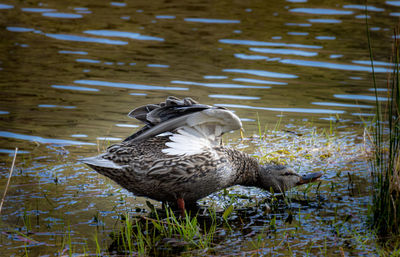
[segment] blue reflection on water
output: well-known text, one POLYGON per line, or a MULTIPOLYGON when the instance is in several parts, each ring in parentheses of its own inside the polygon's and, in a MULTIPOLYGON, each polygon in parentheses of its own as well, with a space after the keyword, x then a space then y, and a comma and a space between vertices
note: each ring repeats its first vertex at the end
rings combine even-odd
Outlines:
POLYGON ((222 83, 204 83, 188 81, 180 81, 174 80, 176 81, 171 81, 171 83, 176 84, 191 85, 208 87, 215 88, 249 88, 268 89, 272 87, 267 86, 253 86, 236 84, 222 83))
POLYGON ((83 16, 79 14, 69 13, 64 13, 50 12, 49 12, 42 13, 42 16, 56 18, 60 18, 75 19, 82 18, 83 16))
POLYGON ((95 92, 100 90, 99 89, 93 88, 82 87, 76 86, 60 85, 52 85, 51 87, 59 89, 73 90, 82 91, 91 91, 95 92))
POLYGON ((175 16, 171 15, 156 15, 155 17, 158 19, 175 19, 175 16))
POLYGON ((293 8, 295 9, 290 9, 291 12, 302 13, 312 14, 323 15, 348 15, 353 14, 353 11, 341 10, 332 9, 316 8, 293 8))
POLYGON ((311 27, 312 25, 308 23, 285 23, 286 26, 292 26, 307 27, 311 27))
POLYGON ((225 24, 240 23, 240 21, 238 20, 233 20, 217 19, 199 18, 185 18, 184 20, 188 22, 208 23, 225 24))
POLYGON ((169 87, 145 85, 128 83, 109 82, 107 81, 87 80, 75 80, 74 83, 81 84, 99 86, 113 87, 120 88, 124 88, 142 90, 188 90, 188 88, 178 87, 169 87))
MULTIPOLYGON (((361 66, 355 65, 342 64, 325 62, 315 61, 302 60, 294 59, 284 59, 279 61, 282 62, 280 63, 298 65, 303 66, 316 67, 334 69, 340 70, 359 71, 365 71, 372 72, 372 68, 370 67, 361 66)), ((383 72, 387 72, 391 70, 389 70, 385 68, 380 67, 376 67, 375 66, 374 71, 379 73, 383 72)))
POLYGON ((281 49, 263 48, 250 48, 251 51, 262 53, 280 54, 287 55, 293 55, 304 56, 309 57, 318 55, 318 53, 316 52, 304 51, 300 50, 288 49, 281 49))
POLYGON ((42 104, 38 105, 38 107, 43 108, 59 108, 70 109, 74 109, 77 107, 75 106, 63 106, 59 105, 47 104, 42 104))
POLYGON ((239 73, 254 75, 259 76, 277 78, 298 78, 298 76, 291 74, 280 73, 267 71, 261 70, 240 69, 223 69, 224 72, 228 72, 239 73))
POLYGON ((342 107, 355 108, 372 108, 375 107, 370 105, 354 104, 345 104, 341 103, 325 102, 313 102, 311 103, 315 105, 326 106, 342 107))
POLYGON ((334 40, 337 38, 334 36, 316 36, 315 38, 319 40, 334 40))
MULTIPOLYGON (((343 8, 350 9, 357 9, 362 10, 364 11, 366 7, 365 5, 356 5, 352 4, 354 5, 343 5, 343 8)), ((386 9, 381 8, 378 8, 374 6, 367 5, 367 9, 368 11, 372 11, 381 12, 385 10, 386 9)))
POLYGON ((88 53, 89 52, 81 51, 73 51, 65 50, 62 50, 58 51, 59 53, 64 54, 74 54, 83 55, 87 55, 88 53))
POLYGON ((14 6, 5 4, 0 4, 0 9, 10 9, 14 8, 14 6))
POLYGON ((164 41, 164 39, 159 37, 147 36, 139 34, 141 33, 126 32, 122 31, 104 30, 88 30, 83 32, 89 34, 93 35, 111 37, 120 37, 138 40, 147 40, 160 41, 164 41))
POLYGON ((85 134, 73 134, 71 135, 70 136, 70 137, 79 138, 84 138, 89 137, 85 134))
POLYGON ((229 77, 225 76, 218 76, 210 75, 206 75, 202 77, 205 79, 225 79, 229 77))
POLYGON ((334 24, 336 23, 340 23, 343 21, 336 19, 308 19, 309 22, 314 23, 330 23, 334 24))
POLYGON ((385 3, 389 5, 398 6, 400 7, 400 1, 386 1, 385 3))
POLYGON ((216 98, 229 99, 246 100, 258 100, 261 98, 259 97, 247 96, 233 95, 217 94, 209 94, 211 95, 207 95, 211 98, 216 98))
MULTIPOLYGON (((390 90, 387 88, 376 88, 377 93, 378 92, 387 92, 390 90)), ((375 90, 375 88, 370 88, 367 90, 372 91, 374 92, 375 90)))
POLYGON ((34 12, 38 13, 43 12, 50 12, 57 11, 56 9, 52 9, 40 8, 21 8, 22 11, 27 12, 34 12))
MULTIPOLYGON (((395 64, 386 62, 378 61, 373 61, 374 66, 375 65, 382 66, 395 66, 393 65, 395 64)), ((371 65, 371 61, 369 60, 354 60, 351 62, 358 64, 371 65)))
POLYGON ((288 35, 292 35, 305 36, 310 34, 307 32, 287 32, 288 35))
POLYGON ((223 107, 232 108, 242 108, 249 109, 264 110, 271 111, 286 112, 305 113, 326 114, 341 114, 345 113, 345 111, 337 110, 319 109, 303 108, 278 108, 262 107, 258 107, 246 105, 232 104, 216 104, 214 105, 223 107))
POLYGON ((252 46, 275 46, 288 47, 303 48, 307 48, 320 49, 323 47, 321 46, 311 45, 293 44, 289 43, 271 42, 258 41, 248 40, 228 39, 220 39, 219 42, 229 44, 247 45, 252 46))
POLYGON ((85 42, 98 43, 116 45, 125 45, 129 43, 125 41, 113 40, 101 38, 97 38, 81 36, 64 34, 55 34, 45 33, 45 36, 56 39, 60 40, 73 41, 85 42))
MULTIPOLYGON (((11 156, 15 154, 15 150, 7 149, 0 149, 0 153, 9 154, 11 156)), ((26 154, 31 152, 28 151, 20 150, 19 149, 17 153, 20 154, 26 154)))
POLYGON ((122 2, 110 2, 111 7, 112 6, 121 7, 125 7, 126 5, 126 3, 122 2))
POLYGON ((331 54, 329 57, 329 58, 334 59, 343 57, 343 55, 341 54, 331 54))
POLYGON ((43 137, 27 135, 16 133, 4 131, 0 131, 0 137, 11 138, 22 140, 24 140, 41 143, 45 144, 49 143, 50 144, 71 145, 95 145, 94 143, 90 143, 77 141, 70 140, 56 139, 43 138, 43 137))
POLYGON ((90 59, 76 59, 77 62, 88 63, 99 63, 102 61, 90 59))
POLYGON ((88 59, 84 59, 80 58, 75 60, 78 62, 84 63, 88 63, 97 64, 102 62, 100 60, 88 59))
MULTIPOLYGON (((375 101, 376 101, 376 97, 375 96, 361 95, 343 94, 335 94, 334 97, 342 99, 357 100, 375 101)), ((386 101, 389 99, 385 97, 378 97, 377 100, 380 101, 386 101)))
POLYGON ((358 19, 366 19, 367 18, 368 19, 372 16, 368 15, 362 14, 360 15, 356 15, 355 18, 358 19))
POLYGON ((162 68, 169 68, 169 65, 161 64, 147 64, 147 67, 151 67, 162 68))
POLYGON ((34 29, 21 27, 8 27, 6 28, 8 31, 15 32, 29 32, 34 31, 34 29))
POLYGON ((271 81, 255 79, 245 78, 235 78, 231 80, 236 81, 249 83, 264 84, 281 85, 286 85, 289 83, 283 82, 271 81))
POLYGON ((269 60, 270 58, 266 56, 256 55, 239 54, 234 54, 235 57, 240 59, 251 60, 269 60))

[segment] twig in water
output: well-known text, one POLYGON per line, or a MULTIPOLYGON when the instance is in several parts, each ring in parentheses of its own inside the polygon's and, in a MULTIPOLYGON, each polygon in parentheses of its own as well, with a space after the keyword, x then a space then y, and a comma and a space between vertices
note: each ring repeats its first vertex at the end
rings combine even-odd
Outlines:
POLYGON ((2 199, 0 205, 0 215, 1 213, 3 204, 5 199, 6 193, 8 189, 10 182, 10 181, 15 164, 17 154, 18 150, 18 148, 15 148, 15 151, 13 161, 11 166, 9 175, 6 186, 2 199))

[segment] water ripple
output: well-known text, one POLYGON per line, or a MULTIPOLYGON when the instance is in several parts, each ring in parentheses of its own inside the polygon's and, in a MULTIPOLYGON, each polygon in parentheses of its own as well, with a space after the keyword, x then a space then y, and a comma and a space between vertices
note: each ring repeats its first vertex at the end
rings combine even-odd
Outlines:
MULTIPOLYGON (((315 67, 333 69, 341 70, 358 71, 365 71, 372 72, 372 68, 370 67, 360 66, 356 65, 342 64, 325 62, 317 61, 302 60, 294 59, 284 59, 279 61, 282 63, 302 66, 315 67)), ((379 67, 375 67, 374 70, 375 72, 382 73, 390 71, 389 69, 379 67)))
POLYGON ((337 110, 319 109, 305 108, 278 108, 262 107, 258 107, 246 105, 232 104, 215 104, 215 106, 218 106, 230 108, 243 108, 248 109, 265 110, 269 111, 286 112, 304 113, 325 114, 341 114, 345 113, 345 111, 337 110))
POLYGON ((77 86, 61 85, 52 85, 51 87, 58 89, 74 90, 81 91, 99 91, 99 89, 93 88, 81 87, 77 86))
POLYGON ((33 12, 37 13, 44 12, 52 12, 57 11, 56 9, 52 9, 40 8, 21 8, 22 11, 27 12, 33 12))
POLYGON ((70 140, 56 139, 43 138, 43 137, 27 135, 16 133, 5 131, 0 131, 0 137, 11 138, 22 140, 24 140, 41 143, 45 144, 49 144, 70 145, 95 145, 94 143, 90 143, 77 141, 70 140))
POLYGON ((310 57, 318 55, 318 53, 316 52, 304 51, 300 50, 288 49, 280 49, 262 48, 250 48, 251 51, 262 53, 278 54, 287 55, 294 55, 310 57))
POLYGON ((0 9, 10 9, 14 8, 14 6, 5 4, 0 4, 0 9))
POLYGON ((156 19, 175 19, 175 16, 171 15, 156 15, 156 17, 155 15, 156 19))
POLYGON ((259 76, 277 78, 289 78, 293 79, 294 78, 298 78, 298 76, 291 74, 280 73, 267 71, 261 70, 242 69, 241 69, 223 69, 224 72, 228 72, 239 73, 254 75, 259 76))
POLYGON ((88 53, 89 52, 81 51, 73 51, 65 50, 61 50, 57 52, 61 53, 59 54, 74 54, 83 55, 87 55, 88 53))
POLYGON ((47 12, 43 13, 42 12, 42 16, 54 18, 59 18, 74 19, 78 19, 84 17, 81 14, 67 13, 48 12, 47 12))
POLYGON ((378 7, 367 5, 369 6, 361 5, 343 5, 343 8, 350 9, 356 9, 364 11, 367 6, 367 10, 370 11, 381 12, 385 10, 386 9, 380 8, 376 8, 378 7))
POLYGON ((139 90, 188 90, 188 88, 178 87, 157 86, 145 85, 128 83, 112 82, 105 81, 89 80, 75 80, 74 83, 87 85, 102 86, 108 87, 123 88, 139 90))
POLYGON ((333 24, 342 23, 342 21, 337 19, 308 19, 309 22, 314 23, 329 23, 333 24))
POLYGON ((323 15, 348 15, 353 14, 353 11, 340 10, 334 9, 315 8, 293 8, 295 9, 290 9, 291 12, 300 13, 312 14, 323 15))
POLYGON ((13 32, 29 32, 34 31, 34 29, 21 27, 6 27, 7 30, 13 32))
POLYGON ((142 35, 140 33, 126 32, 122 31, 104 30, 86 30, 88 31, 84 31, 84 33, 98 36, 113 37, 120 37, 138 40, 145 40, 160 41, 164 41, 164 39, 163 38, 150 36, 142 35))
POLYGON ((385 3, 389 5, 396 6, 400 7, 400 1, 386 1, 385 3))
POLYGON ((255 79, 245 78, 235 78, 231 80, 236 81, 249 83, 264 84, 281 85, 286 85, 289 83, 283 82, 271 81, 255 79))
POLYGON ((289 43, 273 42, 256 41, 250 40, 229 39, 220 39, 219 41, 220 43, 231 44, 243 45, 254 46, 271 46, 288 47, 301 48, 305 48, 320 49, 323 47, 321 46, 313 45, 293 44, 289 43))
POLYGON ((351 108, 373 108, 375 107, 371 105, 353 104, 345 104, 341 103, 327 102, 313 102, 311 103, 315 105, 326 106, 342 107, 351 108))
POLYGON ((83 42, 98 43, 104 44, 119 45, 125 45, 129 43, 125 41, 113 40, 102 38, 97 38, 81 36, 64 34, 57 34, 45 33, 44 35, 48 37, 60 40, 73 41, 83 42))
POLYGON ((261 98, 259 97, 248 96, 234 95, 217 94, 209 94, 211 95, 207 95, 211 98, 216 98, 229 99, 246 100, 258 100, 261 98))
POLYGON ((238 20, 234 20, 218 19, 200 18, 185 18, 184 20, 188 22, 208 23, 223 24, 229 24, 236 23, 240 23, 240 21, 238 20))
MULTIPOLYGON (((376 101, 376 97, 375 96, 361 95, 343 94, 335 94, 334 97, 342 99, 357 100, 375 101, 376 101)), ((389 99, 385 97, 378 97, 377 100, 380 101, 386 101, 389 99)))
POLYGON ((188 81, 181 81, 176 80, 170 82, 174 84, 190 85, 201 86, 215 88, 247 88, 264 89, 268 89, 272 87, 267 86, 258 86, 242 85, 238 84, 220 83, 204 83, 188 81))

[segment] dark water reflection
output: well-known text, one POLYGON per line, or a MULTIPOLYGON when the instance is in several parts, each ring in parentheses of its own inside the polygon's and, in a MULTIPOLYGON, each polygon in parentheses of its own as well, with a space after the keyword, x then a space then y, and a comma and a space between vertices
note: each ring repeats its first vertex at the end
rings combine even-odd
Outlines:
MULTIPOLYGON (((13 148, 20 147, 19 163, 20 167, 6 202, 4 222, 8 224, 19 223, 28 208, 31 213, 44 200, 47 204, 36 211, 46 213, 43 222, 49 226, 59 226, 62 235, 65 214, 75 224, 92 224, 93 213, 100 209, 100 216, 109 218, 110 204, 117 202, 118 211, 127 207, 117 199, 123 198, 135 207, 143 205, 143 198, 125 197, 126 192, 107 182, 103 178, 75 163, 75 159, 90 155, 135 131, 139 123, 125 116, 130 110, 145 103, 162 101, 167 95, 190 96, 203 103, 229 107, 241 117, 248 135, 258 132, 257 119, 262 126, 274 126, 278 121, 290 127, 309 121, 319 127, 329 127, 334 120, 342 131, 357 131, 360 124, 370 118, 374 110, 374 96, 366 33, 365 18, 369 22, 377 75, 380 102, 387 100, 386 77, 392 66, 390 62, 392 30, 397 23, 400 10, 400 1, 368 1, 368 15, 365 14, 365 7, 357 0, 323 1, 304 0, 235 2, 227 1, 150 1, 108 2, 90 1, 5 1, 0 2, 0 86, 0 127, 1 185, 5 184, 13 148)), ((11 249, 20 246, 20 242, 4 239, 0 244, 11 249)), ((350 198, 346 204, 365 211, 363 204, 355 204, 358 198, 350 198)), ((359 165, 358 171, 365 171, 365 166, 359 165)), ((359 196, 365 203, 365 196, 359 196)))

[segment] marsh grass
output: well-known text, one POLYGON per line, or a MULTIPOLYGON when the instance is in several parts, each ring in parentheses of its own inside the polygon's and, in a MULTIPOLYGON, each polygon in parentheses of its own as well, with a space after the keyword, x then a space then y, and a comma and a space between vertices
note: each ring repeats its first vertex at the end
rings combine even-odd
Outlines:
MULTIPOLYGON (((394 64, 392 75, 388 80, 387 86, 388 90, 387 101, 379 102, 378 97, 377 83, 375 78, 375 74, 373 71, 373 82, 376 100, 376 112, 375 119, 371 126, 366 130, 373 134, 371 141, 373 148, 374 158, 371 164, 371 173, 374 189, 372 194, 373 200, 373 205, 371 206, 372 220, 372 225, 380 236, 386 236, 391 234, 400 235, 400 102, 399 43, 399 31, 397 27, 395 31, 394 36, 392 61, 394 64)), ((366 22, 369 49, 372 68, 374 71, 372 46, 368 26, 366 22)))
POLYGON ((140 256, 157 255, 160 248, 168 248, 170 252, 179 249, 179 251, 188 251, 210 249, 213 247, 214 236, 217 226, 217 222, 216 213, 210 210, 208 214, 209 222, 205 222, 201 224, 197 214, 192 216, 186 213, 185 217, 179 217, 169 208, 162 210, 154 210, 149 216, 144 216, 130 217, 128 213, 121 217, 119 228, 112 234, 113 242, 110 251, 115 251, 122 254, 136 254, 140 256))

